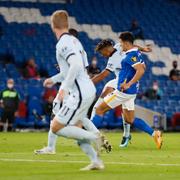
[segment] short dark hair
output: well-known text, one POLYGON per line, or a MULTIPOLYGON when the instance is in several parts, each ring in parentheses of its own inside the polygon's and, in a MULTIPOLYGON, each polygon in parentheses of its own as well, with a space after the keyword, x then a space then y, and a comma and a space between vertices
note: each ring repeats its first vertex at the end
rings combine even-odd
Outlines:
POLYGON ((134 37, 132 33, 127 31, 128 32, 122 32, 119 37, 119 39, 123 40, 121 41, 126 41, 132 43, 132 45, 134 41, 134 37))
POLYGON ((96 45, 95 50, 97 52, 98 52, 104 48, 106 47, 113 46, 113 44, 111 40, 105 39, 101 41, 96 45))
POLYGON ((76 29, 70 28, 69 31, 70 34, 77 38, 78 38, 78 31, 76 29))

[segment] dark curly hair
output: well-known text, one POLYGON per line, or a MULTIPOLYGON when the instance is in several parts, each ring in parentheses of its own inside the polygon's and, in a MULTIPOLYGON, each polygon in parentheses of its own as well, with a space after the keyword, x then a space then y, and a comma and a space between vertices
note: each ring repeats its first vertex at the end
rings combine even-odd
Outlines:
POLYGON ((113 46, 113 45, 112 41, 111 41, 107 39, 101 41, 96 45, 95 50, 96 52, 100 52, 99 51, 106 47, 113 46))

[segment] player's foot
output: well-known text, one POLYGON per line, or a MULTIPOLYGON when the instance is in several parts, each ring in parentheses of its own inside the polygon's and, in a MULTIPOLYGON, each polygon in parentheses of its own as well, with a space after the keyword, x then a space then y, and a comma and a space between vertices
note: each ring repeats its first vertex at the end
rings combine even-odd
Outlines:
POLYGON ((86 171, 95 170, 103 170, 104 169, 104 165, 102 161, 97 162, 99 163, 92 163, 83 168, 79 169, 82 171, 86 171))
POLYGON ((100 134, 98 134, 98 137, 95 142, 95 148, 98 154, 99 157, 100 155, 100 153, 104 150, 106 150, 107 154, 108 153, 112 150, 112 146, 110 145, 108 140, 106 139, 104 135, 100 134))
POLYGON ((154 132, 154 137, 153 137, 155 142, 158 149, 161 149, 163 141, 162 138, 162 132, 158 130, 157 130, 155 131, 154 132))
POLYGON ((130 134, 128 137, 123 136, 121 143, 119 146, 120 147, 127 147, 129 142, 130 142, 132 137, 131 136, 130 134))
POLYGON ((56 152, 48 147, 44 147, 44 148, 38 150, 34 150, 34 153, 39 155, 40 154, 47 154, 51 155, 56 154, 56 152))
POLYGON ((104 135, 101 135, 102 143, 102 148, 106 150, 107 154, 108 153, 112 151, 112 146, 109 142, 105 137, 104 135))

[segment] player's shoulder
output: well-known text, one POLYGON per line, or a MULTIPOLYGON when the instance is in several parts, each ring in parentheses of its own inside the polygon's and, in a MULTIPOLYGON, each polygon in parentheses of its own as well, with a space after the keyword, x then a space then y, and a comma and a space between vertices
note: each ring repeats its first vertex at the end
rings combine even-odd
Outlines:
POLYGON ((140 61, 141 57, 141 54, 138 50, 134 49, 133 50, 126 52, 126 59, 134 62, 134 63, 138 61, 140 61))
POLYGON ((113 48, 120 52, 122 52, 122 48, 120 43, 116 43, 113 47, 115 47, 113 48))
POLYGON ((121 47, 120 43, 116 43, 113 47, 116 49, 119 49, 121 47))
POLYGON ((60 37, 57 43, 56 47, 59 48, 65 46, 71 46, 71 45, 73 42, 74 40, 75 42, 76 38, 70 34, 68 33, 63 33, 60 37))
POLYGON ((126 54, 128 58, 130 58, 134 56, 139 57, 141 55, 140 51, 136 49, 134 49, 127 51, 126 54))

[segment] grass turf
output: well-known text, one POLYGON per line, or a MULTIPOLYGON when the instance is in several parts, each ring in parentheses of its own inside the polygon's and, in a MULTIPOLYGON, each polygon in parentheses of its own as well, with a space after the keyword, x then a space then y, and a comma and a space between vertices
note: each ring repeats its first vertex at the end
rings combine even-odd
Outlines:
POLYGON ((89 179, 97 180, 101 179, 106 180, 129 180, 135 178, 138 180, 147 179, 145 180, 164 179, 162 180, 180 179, 180 133, 174 133, 164 134, 164 144, 162 150, 157 150, 151 137, 143 133, 132 133, 132 143, 128 147, 123 149, 118 147, 121 134, 109 132, 105 134, 113 145, 113 150, 111 154, 102 153, 102 159, 104 160, 106 168, 102 171, 82 172, 78 170, 89 163, 88 159, 81 151, 73 140, 68 140, 63 138, 59 138, 57 144, 57 155, 34 155, 32 151, 46 145, 47 137, 47 133, 0 133, 0 179, 5 180, 9 179, 18 180, 31 180, 29 179, 37 180, 55 179, 64 180, 91 180, 89 179))

